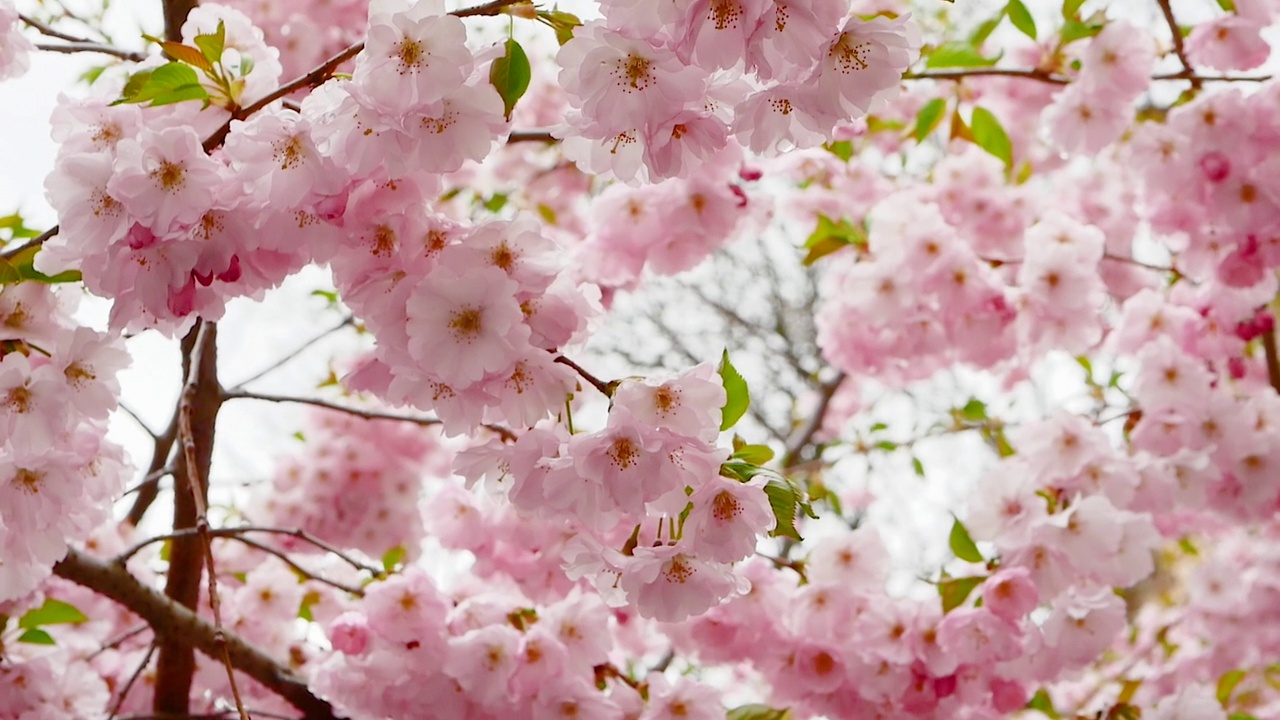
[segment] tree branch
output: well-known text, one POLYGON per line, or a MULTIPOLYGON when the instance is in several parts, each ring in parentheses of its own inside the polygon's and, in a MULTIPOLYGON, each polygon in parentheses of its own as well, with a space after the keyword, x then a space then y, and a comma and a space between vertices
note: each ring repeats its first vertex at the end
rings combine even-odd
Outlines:
POLYGON ((148 58, 145 53, 127 50, 113 46, 88 41, 65 44, 35 43, 36 50, 66 54, 72 54, 86 52, 103 54, 134 62, 140 62, 148 58))
MULTIPOLYGON (((413 423, 423 426, 433 426, 442 423, 438 418, 410 416, 356 408, 320 399, 297 396, 285 396, 239 390, 225 390, 222 395, 223 400, 250 399, 269 402, 305 404, 341 412, 370 420, 389 420, 413 423)), ((513 442, 518 438, 511 429, 498 424, 488 423, 482 426, 500 435, 505 442, 513 442)))
POLYGON ((1186 54, 1181 30, 1173 14, 1170 0, 1156 0, 1171 32, 1174 51, 1186 74, 1185 79, 1190 81, 1193 89, 1197 89, 1201 86, 1202 80, 1194 75, 1194 70, 1186 54))
POLYGON ((607 397, 612 397, 619 381, 605 382, 599 379, 573 361, 562 355, 557 355, 552 362, 554 362, 568 366, 600 392, 607 397))
POLYGON ((257 681, 304 713, 305 720, 337 720, 332 707, 325 701, 312 694, 305 682, 262 651, 233 633, 222 630, 223 644, 218 641, 218 629, 189 609, 142 584, 123 567, 93 558, 72 548, 66 557, 53 568, 56 575, 94 591, 120 604, 147 622, 159 636, 194 648, 216 660, 221 647, 225 647, 233 667, 257 681))
POLYGON ((1271 386, 1276 392, 1280 393, 1280 353, 1277 352, 1277 345, 1275 329, 1271 329, 1262 333, 1262 337, 1264 352, 1268 373, 1269 382, 1271 386))
MULTIPOLYGON (((183 374, 186 379, 178 410, 178 436, 184 449, 177 456, 174 490, 173 530, 195 528, 202 517, 207 489, 204 484, 209 475, 216 418, 221 399, 217 378, 216 326, 200 320, 183 339, 183 374)), ((187 713, 195 663, 193 647, 173 637, 161 641, 158 657, 154 712, 187 713)), ((200 583, 206 559, 199 538, 183 536, 172 542, 165 594, 176 603, 194 609, 198 604, 200 583)))
POLYGON ((9 259, 23 252, 31 247, 38 247, 42 246, 44 242, 58 234, 60 227, 56 225, 51 228, 30 241, 21 245, 0 251, 0 259, 9 259))
POLYGON ((782 461, 782 469, 786 470, 795 467, 799 462, 804 449, 810 444, 815 434, 821 429, 825 414, 835 394, 847 377, 847 373, 841 372, 830 381, 821 385, 818 404, 805 423, 792 437, 788 439, 782 461))

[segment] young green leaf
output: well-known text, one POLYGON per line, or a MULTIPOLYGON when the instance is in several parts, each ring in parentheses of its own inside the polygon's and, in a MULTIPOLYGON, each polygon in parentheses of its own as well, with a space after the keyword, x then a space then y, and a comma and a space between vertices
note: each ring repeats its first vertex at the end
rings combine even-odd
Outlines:
POLYGON ((139 73, 130 79, 122 92, 122 97, 113 104, 126 103, 132 104, 147 103, 154 107, 190 100, 209 100, 208 92, 200 84, 195 69, 188 65, 180 62, 171 62, 152 70, 139 73), (143 76, 140 82, 135 82, 139 76, 143 76))
POLYGON ((0 258, 0 286, 27 281, 55 284, 81 281, 81 271, 65 271, 54 276, 47 276, 34 269, 34 259, 39 247, 32 245, 27 245, 8 258, 0 258))
POLYGON ((926 103, 917 113, 913 135, 918 142, 922 142, 927 137, 937 128, 946 110, 946 100, 942 98, 934 98, 926 103))
POLYGON ((25 613, 18 621, 18 627, 25 629, 34 629, 45 625, 62 624, 73 624, 85 622, 89 619, 77 607, 48 597, 41 606, 25 613))
POLYGON ((932 69, 954 67, 988 67, 993 65, 999 60, 1000 56, 989 58, 982 55, 977 47, 968 43, 956 42, 949 42, 938 46, 929 53, 926 63, 926 67, 932 69))
POLYGON ((1008 168, 1012 163, 1012 144, 1004 129, 994 115, 983 107, 975 107, 972 114, 970 129, 973 135, 975 144, 1002 161, 1008 168))
POLYGON ((825 143, 824 148, 842 160, 847 163, 853 155, 853 146, 851 141, 845 140, 825 143))
POLYGON ((384 570, 389 573, 393 571, 403 560, 406 554, 405 549, 401 546, 397 545, 389 550, 382 556, 381 560, 384 570))
POLYGON ((975 588, 982 584, 986 578, 982 576, 951 578, 940 581, 937 586, 944 614, 962 605, 975 588))
POLYGON ((213 66, 199 48, 184 45, 178 42, 164 41, 161 45, 164 55, 174 61, 185 63, 206 72, 212 72, 213 66))
POLYGON ((1027 709, 1035 710, 1043 714, 1052 720, 1058 720, 1061 716, 1055 708, 1046 690, 1041 687, 1026 705, 1027 709))
POLYGON ((1086 0, 1063 0, 1062 9, 1062 15, 1064 19, 1069 21, 1078 18, 1079 10, 1086 0))
POLYGON ((750 403, 749 389, 746 382, 731 363, 727 349, 725 350, 720 364, 719 371, 726 393, 726 402, 722 410, 722 422, 720 430, 726 430, 734 426, 746 411, 750 403))
POLYGON ((773 450, 765 445, 745 445, 735 451, 732 457, 754 465, 763 465, 772 460, 775 454, 773 450))
POLYGON ((1221 705, 1227 706, 1235 689, 1246 676, 1246 671, 1240 669, 1236 669, 1225 673, 1220 677, 1217 683, 1216 696, 1221 705))
POLYGON ((56 645, 55 640, 45 631, 38 629, 29 629, 17 638, 18 642, 43 645, 56 645))
POLYGON ((574 28, 581 26, 583 22, 574 14, 558 10, 544 11, 539 10, 537 14, 540 20, 554 29, 559 44, 563 45, 573 38, 574 28))
POLYGON ((970 562, 980 563, 985 561, 964 524, 957 518, 954 522, 949 539, 950 548, 957 558, 970 562))
POLYGON ((213 64, 220 63, 225 47, 225 23, 220 20, 216 30, 213 34, 199 34, 192 40, 208 63, 213 64))
POLYGON ((741 706, 728 710, 726 714, 726 720, 789 720, 792 716, 789 709, 777 709, 761 704, 750 704, 741 706))
POLYGON ((528 58, 523 49, 512 37, 506 41, 504 56, 493 61, 489 75, 490 81, 504 101, 505 115, 509 121, 516 103, 527 90, 531 77, 531 70, 528 58))
POLYGON ((776 519, 776 528, 769 534, 773 537, 786 537, 799 542, 804 541, 796 527, 796 523, 801 503, 801 490, 792 483, 783 481, 775 478, 768 481, 765 487, 765 492, 776 519))
POLYGON ((1026 5, 1020 0, 1009 0, 1006 11, 1014 27, 1032 40, 1037 40, 1037 31, 1034 19, 1026 5))

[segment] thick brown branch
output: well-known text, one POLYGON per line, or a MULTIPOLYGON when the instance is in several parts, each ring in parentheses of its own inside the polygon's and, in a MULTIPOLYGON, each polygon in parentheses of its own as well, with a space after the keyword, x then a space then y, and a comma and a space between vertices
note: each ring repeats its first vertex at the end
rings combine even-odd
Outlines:
MULTIPOLYGON (((216 660, 220 651, 217 628, 190 610, 140 583, 122 566, 104 562, 72 549, 65 558, 54 567, 55 574, 92 590, 120 604, 146 621, 159 636, 194 648, 216 660)), ((262 651, 233 633, 222 631, 222 637, 233 666, 283 698, 303 713, 306 720, 337 720, 333 710, 328 703, 312 694, 304 681, 262 651)))
MULTIPOLYGON (((184 376, 187 380, 179 408, 179 438, 191 447, 178 454, 175 476, 173 529, 178 530, 196 527, 207 489, 203 481, 207 478, 212 456, 214 426, 221 399, 216 370, 216 326, 199 321, 183 340, 184 376), (185 409, 189 412, 190 436, 185 438, 181 418, 185 409)), ((189 698, 195 661, 192 647, 179 639, 165 638, 160 645, 157 666, 154 712, 185 713, 189 711, 189 698)), ((177 537, 172 543, 165 593, 171 600, 188 608, 195 608, 198 602, 200 582, 204 568, 204 554, 199 537, 177 537)))

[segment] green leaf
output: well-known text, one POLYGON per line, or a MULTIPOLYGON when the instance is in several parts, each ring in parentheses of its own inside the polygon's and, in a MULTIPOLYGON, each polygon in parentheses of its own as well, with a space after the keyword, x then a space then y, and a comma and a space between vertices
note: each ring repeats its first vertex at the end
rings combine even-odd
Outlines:
POLYGON ((727 349, 723 353, 719 371, 726 394, 726 402, 722 410, 722 421, 720 429, 724 431, 734 426, 748 409, 750 402, 749 390, 746 382, 731 363, 727 349))
POLYGON ((845 140, 825 143, 823 148, 840 158, 843 161, 847 163, 853 155, 853 146, 851 141, 845 140))
POLYGON ((1068 20, 1064 25, 1060 34, 1060 41, 1061 45, 1066 45, 1081 39, 1095 36, 1103 29, 1103 24, 1081 22, 1076 20, 1068 20))
POLYGON ((17 638, 18 642, 43 645, 55 645, 56 643, 52 636, 43 630, 35 629, 29 629, 17 638))
POLYGON ((940 581, 937 586, 944 614, 962 605, 975 588, 985 582, 986 576, 951 578, 940 581))
MULTIPOLYGON (((26 227, 23 218, 20 213, 15 213, 7 216, 0 217, 0 230, 7 234, 7 240, 22 239, 27 239, 37 237, 40 233, 39 231, 26 227)), ((0 244, 4 244, 1 240, 0 244)))
POLYGON ((79 271, 65 271, 53 276, 47 276, 34 269, 34 258, 39 250, 37 246, 29 245, 20 249, 9 258, 0 258, 0 286, 28 281, 50 284, 77 282, 81 280, 81 275, 79 271))
POLYGON ((804 246, 809 251, 802 262, 806 266, 811 265, 819 259, 849 246, 866 247, 867 237, 864 230, 843 218, 838 221, 834 221, 819 212, 817 228, 807 239, 804 246))
POLYGON ((1086 0, 1063 0, 1062 9, 1062 15, 1065 20, 1069 21, 1074 20, 1078 17, 1080 8, 1086 0))
POLYGON ((1012 144, 1004 129, 994 115, 983 107, 975 107, 972 114, 970 128, 973 135, 975 144, 1003 162, 1007 169, 1012 163, 1012 144))
POLYGON ((113 104, 126 103, 132 104, 149 103, 153 107, 191 100, 209 100, 208 92, 200 84, 195 69, 185 63, 171 62, 153 70, 140 72, 129 79, 122 93, 122 97, 113 104), (143 76, 139 82, 139 76, 143 76))
POLYGON ((394 571, 397 566, 401 564, 406 554, 405 549, 399 545, 390 549, 382 556, 381 560, 384 570, 389 573, 394 571))
MULTIPOLYGON (((773 537, 786 537, 799 542, 804 541, 796 527, 796 523, 803 500, 803 491, 790 481, 775 478, 769 480, 765 486, 765 491, 777 522, 774 530, 769 535, 773 537)), ((809 514, 813 514, 810 508, 809 514)))
POLYGON ((1040 712, 1048 717, 1052 720, 1058 720, 1061 716, 1053 705, 1046 690, 1041 687, 1035 694, 1027 704, 1027 709, 1035 710, 1040 712))
POLYGON ((527 90, 531 77, 531 70, 528 58, 523 49, 513 38, 509 38, 505 45, 505 56, 494 60, 490 68, 489 79, 504 101, 506 119, 509 120, 516 103, 527 90))
POLYGON ((921 460, 913 455, 911 458, 913 470, 918 477, 925 477, 925 470, 921 460))
POLYGON ((496 193, 482 203, 483 207, 491 212, 498 212, 505 206, 508 200, 508 194, 502 193, 496 193))
POLYGON ((730 709, 726 713, 726 720, 790 720, 792 716, 789 709, 777 709, 761 704, 749 704, 730 709))
POLYGON ((772 460, 775 455, 774 451, 766 445, 745 445, 733 453, 732 457, 754 465, 763 465, 772 460))
POLYGON ((1226 707, 1228 704, 1235 689, 1245 677, 1247 675, 1246 671, 1239 669, 1235 669, 1223 674, 1219 679, 1217 683, 1216 696, 1220 704, 1226 707))
POLYGON ((936 129, 945 113, 946 109, 946 100, 942 98, 934 98, 926 103, 917 114, 913 134, 917 142, 921 142, 936 129))
POLYGON ((80 75, 79 80, 89 85, 93 84, 100 78, 103 73, 109 66, 107 65, 98 65, 90 68, 80 75))
POLYGON ((988 417, 985 403, 976 398, 972 398, 959 410, 960 416, 965 420, 973 422, 984 422, 988 417))
POLYGON ((1259 720, 1257 717, 1246 713, 1236 712, 1228 715, 1228 720, 1259 720))
POLYGON ((970 562, 980 563, 985 561, 964 524, 957 518, 954 522, 949 539, 950 548, 957 558, 970 562))
POLYGON ((45 625, 62 624, 77 624, 89 620, 79 609, 72 605, 49 597, 40 608, 33 609, 24 614, 18 621, 18 627, 25 629, 34 629, 45 625))
POLYGON ((990 58, 984 57, 976 46, 961 42, 948 42, 934 48, 928 56, 926 67, 932 69, 954 67, 988 67, 993 65, 998 61, 1000 56, 990 58))
POLYGON ((1233 0, 1216 0, 1221 9, 1228 13, 1235 13, 1236 9, 1233 0))
MULTIPOLYGON (((203 58, 210 64, 220 63, 225 47, 225 25, 223 21, 219 21, 216 31, 211 34, 199 34, 192 40, 202 54, 203 58)), ((242 73, 247 74, 247 71, 242 73)))
POLYGON ((1002 8, 1001 12, 979 24, 970 35, 969 44, 975 48, 980 47, 993 32, 1005 15, 1006 10, 1002 8))
POLYGON ((1037 31, 1034 19, 1027 7, 1021 0, 1009 0, 1006 10, 1008 16, 1014 27, 1033 40, 1037 40, 1037 31))
POLYGON ((558 43, 562 46, 573 37, 573 29, 582 25, 582 21, 574 14, 557 10, 538 11, 537 15, 542 21, 554 29, 558 43))
POLYGON ((184 45, 178 42, 164 41, 161 45, 164 55, 172 60, 190 65, 206 72, 212 72, 213 66, 199 48, 184 45))

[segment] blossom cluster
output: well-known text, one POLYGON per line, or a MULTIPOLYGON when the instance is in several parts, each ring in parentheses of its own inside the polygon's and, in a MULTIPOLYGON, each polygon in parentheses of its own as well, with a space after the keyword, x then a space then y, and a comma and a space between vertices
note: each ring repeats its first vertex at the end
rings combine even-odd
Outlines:
POLYGON ((70 297, 37 282, 0 286, 0 602, 21 597, 33 590, 65 554, 69 543, 80 541, 109 515, 110 501, 120 492, 127 469, 121 448, 105 439, 107 416, 116 408, 119 389, 115 374, 129 362, 119 338, 78 326, 72 321, 70 297))
POLYGON ((729 452, 715 447, 726 392, 711 366, 703 364, 674 377, 623 381, 617 388, 605 428, 569 436, 560 425, 544 424, 528 430, 511 446, 496 441, 461 452, 454 468, 472 483, 483 481, 519 509, 553 525, 565 523, 578 534, 562 546, 569 577, 589 580, 611 605, 632 605, 643 616, 672 622, 702 613, 725 598, 746 589, 731 565, 753 553, 758 539, 777 522, 764 491, 765 478, 738 479, 720 473, 729 452))
MULTIPOLYGON (((262 492, 262 501, 254 504, 252 519, 260 524, 301 529, 335 546, 357 549, 372 557, 380 557, 399 547, 406 561, 417 560, 424 535, 423 517, 418 507, 419 493, 427 478, 448 476, 448 460, 431 432, 410 424, 388 420, 369 421, 333 411, 327 411, 314 415, 302 436, 308 448, 305 453, 286 459, 278 465, 274 482, 262 492)), ((291 552, 308 553, 319 549, 302 542, 283 543, 291 552)))
POLYGON ((774 2, 770 0, 701 0, 662 6, 657 12, 641 3, 619 1, 602 3, 603 19, 581 27, 559 52, 560 81, 572 108, 562 132, 568 157, 593 173, 612 175, 624 181, 680 177, 724 148, 730 137, 757 153, 776 154, 787 149, 811 147, 829 140, 837 126, 871 111, 881 99, 895 92, 902 73, 915 58, 920 37, 908 17, 847 18, 850 4, 837 0, 774 2))

